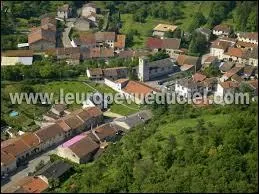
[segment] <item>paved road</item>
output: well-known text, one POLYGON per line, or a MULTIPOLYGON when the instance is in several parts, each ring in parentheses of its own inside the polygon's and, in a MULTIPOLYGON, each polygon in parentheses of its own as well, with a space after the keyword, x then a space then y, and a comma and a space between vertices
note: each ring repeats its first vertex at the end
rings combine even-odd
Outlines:
MULTIPOLYGON (((55 153, 55 150, 51 150, 49 151, 44 153, 33 159, 29 161, 28 165, 26 167, 15 174, 10 176, 9 179, 10 181, 6 183, 5 181, 1 181, 1 190, 3 190, 5 189, 14 182, 15 182, 28 175, 29 172, 33 172, 35 169, 35 168, 39 163, 42 159, 46 164, 50 159, 50 155, 55 153), (3 184, 5 185, 2 185, 3 184)), ((24 167, 19 167, 22 168, 24 167)))

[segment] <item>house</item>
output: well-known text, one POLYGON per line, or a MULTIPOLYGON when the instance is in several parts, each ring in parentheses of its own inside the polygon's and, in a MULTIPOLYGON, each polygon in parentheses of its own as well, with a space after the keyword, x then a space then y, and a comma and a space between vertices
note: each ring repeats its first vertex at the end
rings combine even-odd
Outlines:
POLYGON ((235 66, 235 63, 233 62, 227 61, 225 62, 221 62, 220 66, 219 64, 219 70, 222 72, 220 73, 225 73, 235 66))
POLYGON ((217 91, 215 92, 215 96, 216 96, 221 99, 225 99, 224 98, 227 93, 234 94, 236 90, 239 86, 239 84, 235 82, 231 81, 227 81, 225 82, 219 82, 217 86, 217 91))
POLYGON ((146 81, 162 76, 166 76, 171 73, 179 72, 180 70, 178 66, 176 65, 174 61, 169 58, 159 60, 150 62, 149 63, 147 57, 140 57, 139 60, 138 73, 138 77, 140 81, 146 81))
POLYGON ((124 50, 125 46, 125 41, 126 37, 125 35, 119 34, 116 35, 115 32, 98 32, 94 33, 83 33, 79 34, 79 38, 76 39, 71 42, 77 46, 78 46, 86 48, 113 48, 116 53, 118 53, 124 50))
POLYGON ((180 66, 186 65, 190 65, 194 66, 195 70, 199 70, 201 67, 201 58, 199 57, 190 56, 186 55, 179 55, 176 60, 177 64, 180 66))
POLYGON ((227 25, 221 24, 216 26, 215 26, 212 31, 213 34, 217 36, 229 36, 231 32, 231 27, 227 25))
POLYGON ((231 77, 231 81, 233 81, 239 83, 239 84, 245 80, 240 76, 236 74, 235 74, 231 77))
POLYGON ((116 55, 120 58, 131 58, 132 60, 136 57, 138 58, 142 56, 146 56, 150 55, 150 51, 144 50, 124 50, 120 52, 116 55))
POLYGON ((68 4, 65 4, 59 7, 58 8, 57 13, 57 17, 63 19, 67 19, 71 16, 72 12, 72 10, 69 6, 68 4))
POLYGON ((214 41, 213 41, 210 48, 210 55, 213 56, 214 56, 221 60, 225 58, 224 54, 227 50, 229 47, 233 47, 235 44, 236 43, 231 40, 230 41, 225 39, 218 39, 214 41))
POLYGON ((95 35, 96 47, 107 47, 114 48, 115 36, 115 32, 96 32, 95 35))
POLYGON ((153 30, 153 36, 159 36, 157 37, 165 38, 165 33, 168 32, 174 32, 177 27, 178 26, 166 24, 158 24, 153 30))
POLYGON ((258 32, 239 32, 238 31, 237 36, 238 41, 246 42, 247 43, 251 43, 257 45, 258 45, 258 32))
POLYGON ((209 56, 204 60, 202 68, 204 69, 212 65, 216 65, 217 61, 217 57, 213 56, 209 56))
POLYGON ((61 157, 65 158, 79 164, 85 163, 93 159, 93 157, 98 150, 99 148, 99 144, 97 143, 85 133, 78 135, 59 146, 57 150, 57 155, 61 157))
POLYGON ((41 179, 42 178, 30 176, 26 176, 22 178, 16 181, 15 181, 9 185, 6 189, 5 189, 0 192, 7 193, 41 193, 47 190, 48 188, 48 184, 41 179))
POLYGON ((211 93, 213 93, 217 90, 218 78, 214 77, 210 78, 206 78, 204 81, 203 79, 204 91, 204 92, 208 94, 209 95, 211 93))
POLYGON ((66 174, 67 174, 72 167, 71 165, 63 161, 59 160, 57 160, 52 163, 50 162, 48 163, 42 168, 33 175, 40 178, 48 184, 50 179, 60 180, 66 174))
POLYGON ((117 138, 121 131, 119 127, 116 127, 116 125, 111 123, 107 123, 102 125, 101 125, 96 128, 92 130, 92 132, 100 142, 114 142, 117 138))
POLYGON ((49 147, 53 145, 56 145, 63 141, 65 138, 65 133, 62 127, 56 123, 49 126, 45 127, 44 127, 34 133, 40 140, 40 150, 44 150, 49 147))
POLYGON ((126 78, 128 74, 128 70, 127 67, 115 67, 111 68, 107 68, 103 69, 99 68, 87 69, 87 74, 88 78, 92 79, 93 80, 102 80, 100 79, 106 78, 114 80, 122 78, 126 78))
POLYGON ((258 64, 258 47, 255 48, 254 48, 251 50, 247 51, 246 55, 248 59, 248 64, 252 66, 256 66, 257 68, 258 64))
POLYGON ((144 97, 150 94, 154 94, 155 93, 160 92, 160 91, 145 84, 141 82, 129 80, 127 79, 120 79, 115 81, 111 81, 111 80, 105 78, 104 81, 105 84, 123 95, 124 95, 125 98, 129 98, 135 102, 135 103, 139 104, 143 103, 144 99, 144 97))
POLYGON ((257 67, 251 66, 245 66, 243 72, 242 78, 245 79, 247 79, 254 78, 256 69, 257 69, 257 67))
POLYGON ((74 28, 78 31, 88 31, 90 29, 91 25, 89 20, 83 17, 79 17, 81 18, 77 18, 74 24, 73 28, 74 28))
POLYGON ((244 50, 251 50, 259 46, 256 44, 254 44, 249 42, 237 41, 236 43, 236 47, 239 48, 240 48, 244 50))
POLYGON ((107 68, 103 69, 103 77, 106 78, 113 80, 124 78, 126 78, 128 74, 128 68, 126 67, 114 67, 112 68, 107 68))
POLYGON ((138 112, 127 116, 114 119, 113 123, 114 123, 119 126, 125 130, 128 130, 132 128, 141 124, 145 123, 151 119, 153 115, 152 115, 151 111, 147 110, 143 110, 143 111, 138 112))
POLYGON ((177 80, 175 84, 175 93, 179 96, 183 96, 181 97, 188 98, 186 97, 190 96, 192 97, 195 92, 198 92, 203 93, 203 83, 197 82, 197 83, 192 80, 194 79, 182 78, 184 79, 177 80))
POLYGON ((33 59, 33 51, 31 50, 7 50, 9 51, 2 52, 1 55, 1 66, 13 65, 17 65, 15 64, 20 63, 24 65, 32 65, 33 59))
POLYGON ((235 74, 241 75, 243 73, 244 67, 236 66, 234 67, 225 73, 224 74, 220 79, 221 82, 223 82, 229 79, 235 74))
POLYGON ((2 145, 1 148, 1 176, 5 175, 3 174, 8 174, 8 173, 13 171, 17 168, 16 161, 16 157, 11 154, 7 152, 3 151, 2 150, 2 145))
POLYGON ((55 48, 56 46, 56 32, 49 29, 45 29, 41 27, 37 27, 39 28, 34 29, 29 33, 28 38, 29 48, 33 50, 46 50, 50 48, 55 48))
POLYGON ((192 76, 193 81, 197 82, 201 82, 205 80, 206 78, 206 76, 200 73, 196 73, 193 75, 192 76))
POLYGON ((247 60, 246 58, 247 58, 246 54, 242 49, 238 48, 228 48, 227 52, 225 53, 224 54, 224 59, 226 59, 226 60, 235 62, 244 64, 248 61, 247 60))
POLYGON ((149 37, 146 42, 146 47, 150 50, 154 51, 152 52, 157 52, 161 50, 165 50, 167 54, 171 57, 177 56, 180 52, 179 49, 181 41, 181 39, 173 38, 161 39, 157 38, 149 37))
POLYGON ((197 27, 196 32, 198 32, 205 36, 207 41, 209 41, 211 36, 212 32, 210 29, 202 27, 199 28, 198 29, 197 27))
POLYGON ((40 150, 36 147, 39 146, 40 142, 36 135, 32 133, 27 133, 19 137, 12 139, 7 140, 3 142, 1 142, 1 175, 8 173, 16 169, 19 164, 23 161, 33 154, 34 154, 40 150))
POLYGON ((46 56, 50 56, 54 57, 58 60, 65 60, 67 64, 79 64, 81 55, 80 52, 80 48, 68 47, 66 48, 54 48, 46 50, 45 53, 46 56))

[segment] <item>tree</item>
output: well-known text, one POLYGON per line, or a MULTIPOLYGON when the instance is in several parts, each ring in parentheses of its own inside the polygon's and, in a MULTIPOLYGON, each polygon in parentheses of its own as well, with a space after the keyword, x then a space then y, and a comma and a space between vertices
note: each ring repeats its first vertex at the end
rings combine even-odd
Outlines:
POLYGON ((59 186, 60 182, 57 178, 49 178, 48 183, 49 183, 49 187, 51 188, 55 188, 59 186))
POLYGON ((188 28, 189 33, 190 32, 194 32, 193 31, 206 23, 206 20, 204 16, 201 12, 198 12, 194 14, 193 19, 190 24, 188 28))
POLYGON ((206 37, 202 34, 198 32, 194 32, 193 37, 192 35, 192 39, 190 43, 188 51, 189 55, 194 55, 198 56, 202 54, 206 51, 207 47, 207 42, 206 37))
POLYGON ((207 77, 216 77, 220 75, 221 75, 221 73, 218 66, 214 65, 210 65, 210 66, 205 68, 203 72, 207 77))
POLYGON ((155 61, 167 58, 169 58, 169 56, 166 52, 165 50, 161 50, 163 51, 159 51, 153 55, 149 55, 149 61, 155 61))

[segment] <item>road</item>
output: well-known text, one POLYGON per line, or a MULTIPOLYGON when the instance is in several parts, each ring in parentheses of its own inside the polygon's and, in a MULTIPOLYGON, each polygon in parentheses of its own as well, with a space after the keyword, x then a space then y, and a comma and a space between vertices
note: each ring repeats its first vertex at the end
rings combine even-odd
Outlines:
POLYGON ((36 166, 38 165, 41 160, 43 160, 45 164, 50 160, 50 155, 55 153, 55 150, 50 150, 46 152, 29 161, 26 167, 19 167, 16 172, 18 172, 10 176, 8 181, 8 183, 6 179, 6 181, 1 180, 1 190, 3 190, 5 189, 14 182, 15 182, 28 175, 29 172, 33 172, 34 171, 36 166))
POLYGON ((72 19, 67 20, 66 25, 67 26, 62 33, 62 42, 64 47, 72 47, 71 42, 71 40, 69 38, 69 33, 71 29, 72 28, 75 21, 75 18, 70 18, 72 19))

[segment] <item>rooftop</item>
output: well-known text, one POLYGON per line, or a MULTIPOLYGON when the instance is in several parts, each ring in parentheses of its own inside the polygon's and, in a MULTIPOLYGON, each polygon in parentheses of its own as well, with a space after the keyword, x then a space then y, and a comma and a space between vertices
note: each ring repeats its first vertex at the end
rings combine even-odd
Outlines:
POLYGON ((173 32, 177 27, 178 26, 166 24, 159 24, 152 30, 157 31, 165 32, 172 31, 173 32))
POLYGON ((32 57, 33 55, 33 50, 8 50, 6 51, 1 53, 2 56, 9 57, 32 57))
POLYGON ((150 93, 157 92, 158 92, 158 90, 147 85, 141 82, 135 81, 130 80, 122 90, 127 93, 132 94, 140 95, 141 94, 146 95, 150 93))
POLYGON ((149 37, 147 40, 146 44, 147 48, 152 49, 158 48, 171 49, 179 49, 181 40, 176 38, 172 38, 162 39, 157 38, 149 37))
POLYGON ((46 177, 47 179, 52 178, 58 178, 60 177, 71 168, 71 165, 63 161, 58 160, 52 163, 49 163, 42 168, 37 172, 36 172, 35 176, 37 176, 41 175, 46 177))

